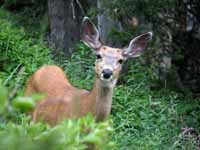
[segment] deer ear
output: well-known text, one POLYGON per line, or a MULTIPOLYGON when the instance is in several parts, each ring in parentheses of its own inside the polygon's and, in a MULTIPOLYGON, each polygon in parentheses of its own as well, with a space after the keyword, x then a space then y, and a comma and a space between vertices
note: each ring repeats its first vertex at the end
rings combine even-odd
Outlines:
POLYGON ((148 42, 152 39, 152 34, 153 36, 152 32, 148 32, 148 33, 143 34, 139 36, 138 36, 132 40, 131 41, 129 45, 129 47, 124 49, 124 53, 123 53, 126 58, 132 58, 140 56, 142 52, 147 46, 148 42))
POLYGON ((101 43, 99 39, 99 33, 97 29, 93 23, 92 23, 88 17, 84 17, 82 24, 81 31, 82 36, 82 40, 84 43, 85 44, 89 47, 93 49, 97 49, 101 47, 102 44, 101 43))

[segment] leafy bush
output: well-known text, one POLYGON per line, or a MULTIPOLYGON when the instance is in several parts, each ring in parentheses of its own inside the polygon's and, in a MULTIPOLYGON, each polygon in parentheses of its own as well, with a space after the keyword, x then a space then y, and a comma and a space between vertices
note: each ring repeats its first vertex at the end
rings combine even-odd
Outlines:
POLYGON ((37 124, 30 122, 27 117, 22 117, 20 124, 9 123, 5 124, 1 124, 0 129, 0 144, 2 149, 17 150, 42 150, 46 149, 51 150, 83 150, 90 146, 94 146, 98 150, 111 150, 115 149, 115 144, 110 140, 108 135, 113 132, 111 127, 110 127, 108 122, 100 123, 96 124, 91 116, 86 117, 81 119, 75 120, 69 120, 65 121, 54 127, 50 127, 46 124, 38 123, 37 124))
POLYGON ((6 76, 16 68, 19 64, 23 65, 26 69, 26 73, 29 75, 34 71, 40 66, 44 64, 51 63, 50 55, 50 51, 49 50, 42 42, 27 36, 23 28, 21 27, 16 27, 15 25, 15 21, 9 21, 11 18, 11 20, 15 20, 15 19, 12 15, 12 18, 8 13, 3 10, 0 10, 0 54, 1 52, 0 59, 1 64, 0 67, 0 71, 8 74, 2 77, 6 76))

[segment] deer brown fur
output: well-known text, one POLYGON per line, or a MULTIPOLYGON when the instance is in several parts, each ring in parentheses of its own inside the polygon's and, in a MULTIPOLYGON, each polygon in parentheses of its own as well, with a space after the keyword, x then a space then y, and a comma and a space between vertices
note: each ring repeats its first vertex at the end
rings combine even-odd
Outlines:
POLYGON ((85 17, 82 24, 82 40, 86 45, 95 50, 97 57, 95 64, 95 71, 96 75, 92 90, 90 91, 79 89, 71 85, 69 81, 64 73, 60 67, 54 66, 44 66, 34 73, 27 83, 26 90, 26 94, 27 96, 31 95, 35 93, 42 93, 46 94, 46 97, 37 103, 37 105, 33 113, 33 121, 37 121, 42 120, 52 125, 56 124, 60 121, 64 119, 71 118, 76 118, 84 116, 89 113, 92 113, 96 120, 96 121, 100 121, 104 120, 109 116, 111 109, 112 101, 112 97, 117 80, 119 76, 120 71, 122 67, 122 63, 129 58, 138 57, 145 48, 149 40, 151 39, 152 33, 150 32, 143 34, 135 38, 130 42, 129 47, 124 49, 114 48, 102 45, 99 39, 99 35, 98 31, 94 25, 89 19, 90 18, 85 17))

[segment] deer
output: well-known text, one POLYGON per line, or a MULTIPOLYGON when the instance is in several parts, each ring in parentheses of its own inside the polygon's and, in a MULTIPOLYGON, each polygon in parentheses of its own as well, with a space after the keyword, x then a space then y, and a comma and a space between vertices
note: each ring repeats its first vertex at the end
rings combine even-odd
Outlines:
POLYGON ((61 121, 67 119, 79 118, 84 116, 90 113, 94 116, 96 122, 103 121, 107 119, 111 111, 112 100, 114 89, 116 85, 123 63, 130 58, 134 58, 139 57, 147 46, 149 42, 152 38, 152 32, 148 32, 140 35, 130 41, 129 46, 125 48, 115 48, 104 45, 100 40, 99 32, 96 27, 88 17, 84 17, 81 26, 81 39, 85 45, 92 49, 96 55, 95 68, 94 66, 95 75, 95 79, 91 92, 83 89, 79 89, 73 86, 69 81, 63 70, 59 67, 54 65, 45 65, 38 69, 30 78, 27 82, 25 90, 25 95, 30 96, 33 94, 37 94, 46 93, 45 97, 38 101, 34 109, 31 113, 33 122, 43 121, 51 125, 55 125, 61 121))

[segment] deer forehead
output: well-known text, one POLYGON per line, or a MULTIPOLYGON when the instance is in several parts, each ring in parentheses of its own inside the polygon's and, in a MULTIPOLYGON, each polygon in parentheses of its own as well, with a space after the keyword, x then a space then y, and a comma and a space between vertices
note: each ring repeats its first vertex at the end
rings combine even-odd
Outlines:
POLYGON ((123 59, 123 50, 118 48, 114 48, 106 46, 104 46, 100 48, 98 53, 103 57, 106 57, 116 59, 123 59))

